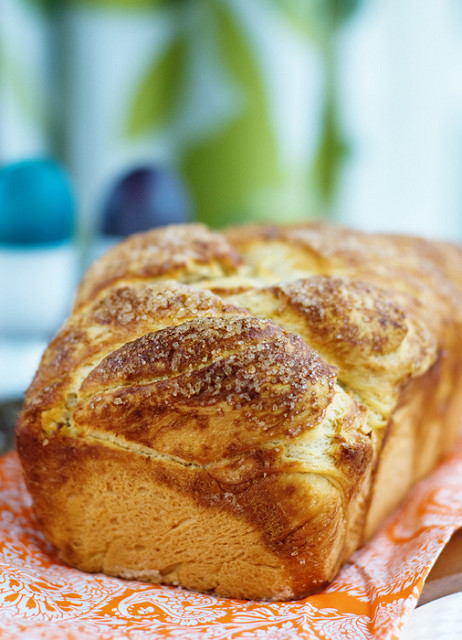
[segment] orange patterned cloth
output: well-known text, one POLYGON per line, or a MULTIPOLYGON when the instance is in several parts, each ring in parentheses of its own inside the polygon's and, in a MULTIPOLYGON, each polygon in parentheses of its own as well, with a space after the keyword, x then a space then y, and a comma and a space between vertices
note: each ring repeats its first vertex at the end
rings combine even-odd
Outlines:
POLYGON ((0 638, 31 640, 146 640, 169 638, 193 640, 244 639, 286 640, 293 639, 354 640, 378 638, 390 640, 398 638, 403 626, 417 603, 424 581, 441 550, 455 529, 462 526, 462 442, 453 455, 445 460, 436 472, 418 485, 406 502, 367 546, 355 553, 330 587, 319 594, 300 601, 276 603, 251 602, 217 598, 184 590, 107 577, 100 574, 85 574, 60 563, 36 527, 16 454, 12 453, 0 459, 0 638))

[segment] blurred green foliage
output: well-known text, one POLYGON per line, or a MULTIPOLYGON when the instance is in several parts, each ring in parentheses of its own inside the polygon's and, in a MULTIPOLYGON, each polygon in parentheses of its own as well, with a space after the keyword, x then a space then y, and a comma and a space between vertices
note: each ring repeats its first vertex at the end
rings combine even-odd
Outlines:
MULTIPOLYGON (((130 139, 159 132, 170 124, 185 98, 192 32, 182 28, 184 13, 195 5, 206 8, 209 24, 214 30, 217 61, 232 86, 236 88, 237 108, 212 133, 186 140, 179 152, 179 168, 191 189, 196 209, 205 220, 217 224, 216 215, 224 216, 220 223, 246 216, 249 194, 269 187, 276 190, 282 186, 275 132, 272 128, 264 82, 252 44, 232 9, 232 0, 73 0, 25 0, 38 8, 49 11, 79 6, 98 7, 113 11, 160 10, 175 11, 178 18, 178 29, 161 54, 156 56, 139 75, 138 84, 130 101, 124 132, 130 139)), ((348 148, 339 121, 337 92, 336 38, 339 28, 354 14, 361 0, 266 0, 287 24, 301 32, 319 50, 324 76, 323 112, 319 126, 319 137, 312 164, 306 175, 306 187, 313 193, 318 213, 327 214, 335 196, 341 167, 348 148)))
POLYGON ((137 136, 147 131, 159 128, 166 124, 171 114, 177 106, 181 95, 181 90, 184 85, 188 59, 188 44, 184 34, 179 33, 168 45, 159 58, 154 59, 144 72, 131 103, 131 107, 128 116, 126 132, 129 136, 137 136))
POLYGON ((245 34, 233 15, 224 4, 210 2, 219 50, 220 59, 226 73, 237 88, 239 99, 235 115, 212 135, 186 148, 179 167, 189 184, 194 185, 194 198, 197 209, 208 222, 216 225, 247 218, 252 214, 249 210, 248 195, 254 191, 272 185, 278 180, 277 151, 274 132, 269 119, 267 99, 260 70, 257 65, 253 51, 245 34))
POLYGON ((112 10, 126 10, 149 9, 155 8, 164 5, 172 4, 172 2, 179 2, 182 0, 27 0, 30 4, 34 5, 40 9, 47 11, 55 11, 61 9, 71 8, 76 5, 83 4, 98 7, 105 7, 112 10))

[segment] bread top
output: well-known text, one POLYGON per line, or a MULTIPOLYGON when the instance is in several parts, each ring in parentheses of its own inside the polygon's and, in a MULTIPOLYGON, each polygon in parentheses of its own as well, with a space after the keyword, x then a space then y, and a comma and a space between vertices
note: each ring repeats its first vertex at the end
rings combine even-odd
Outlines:
POLYGON ((283 436, 295 439, 322 422, 339 385, 369 409, 370 428, 381 430, 406 381, 427 371, 450 333, 448 318, 461 318, 461 251, 457 247, 416 239, 365 234, 319 223, 283 227, 251 226, 230 229, 221 234, 200 225, 172 226, 132 236, 109 251, 88 270, 77 292, 74 312, 48 348, 26 398, 26 413, 48 432, 66 425, 92 424, 105 434, 202 464, 252 450, 283 436))
MULTIPOLYGON (((284 227, 265 226, 236 228, 218 234, 201 225, 175 226, 135 235, 113 248, 90 268, 79 287, 73 313, 47 349, 27 397, 18 425, 18 438, 29 432, 45 445, 51 438, 91 442, 164 462, 178 470, 168 481, 188 477, 188 470, 201 470, 223 490, 237 517, 247 518, 260 527, 254 501, 244 502, 245 488, 264 480, 278 500, 307 493, 307 478, 319 477, 338 492, 344 528, 356 526, 351 511, 360 520, 365 478, 380 450, 388 419, 407 383, 429 371, 441 352, 454 344, 461 326, 462 286, 461 280, 462 254, 459 248, 410 238, 367 235, 317 223, 284 227)), ((201 491, 182 480, 181 491, 189 491, 199 500, 201 491)), ((292 521, 295 528, 309 521, 303 509, 292 521)), ((272 540, 273 548, 290 548, 279 540, 272 540)), ((322 496, 311 500, 321 511, 322 496)), ((31 452, 25 465, 34 465, 31 452)))
POLYGON ((264 441, 283 435, 294 436, 320 422, 334 394, 336 369, 328 364, 300 338, 269 321, 254 317, 241 308, 222 301, 218 296, 167 280, 161 284, 116 285, 79 313, 75 313, 47 350, 38 373, 28 393, 29 407, 40 410, 48 433, 69 427, 70 420, 74 426, 92 424, 105 433, 193 462, 204 463, 235 455, 262 445, 264 441))
POLYGON ((75 308, 81 307, 86 301, 94 299, 99 292, 121 280, 128 281, 138 280, 145 281, 155 281, 161 279, 173 279, 181 282, 190 283, 212 277, 218 278, 235 274, 243 260, 221 234, 213 232, 203 225, 192 224, 166 227, 131 236, 109 251, 93 264, 81 282, 76 295, 75 308))
POLYGON ((387 297, 398 303, 405 312, 418 315, 433 334, 439 334, 448 317, 459 321, 462 315, 462 293, 461 247, 445 242, 437 242, 415 237, 367 233, 325 223, 314 223, 283 226, 257 225, 231 228, 225 232, 226 238, 253 271, 274 282, 303 278, 316 274, 344 276, 358 279, 385 289, 387 297))

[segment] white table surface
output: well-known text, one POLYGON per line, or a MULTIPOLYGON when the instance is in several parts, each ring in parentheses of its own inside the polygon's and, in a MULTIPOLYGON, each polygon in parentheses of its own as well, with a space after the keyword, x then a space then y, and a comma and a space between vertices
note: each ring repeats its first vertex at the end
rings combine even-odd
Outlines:
POLYGON ((462 640, 462 592, 458 592, 432 601, 415 609, 399 640, 462 640))

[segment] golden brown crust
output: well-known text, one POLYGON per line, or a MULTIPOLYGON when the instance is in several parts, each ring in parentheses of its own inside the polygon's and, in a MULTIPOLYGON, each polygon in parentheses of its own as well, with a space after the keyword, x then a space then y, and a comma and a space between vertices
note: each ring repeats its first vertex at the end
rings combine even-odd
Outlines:
POLYGON ((89 425, 185 460, 202 463, 238 454, 250 448, 260 446, 265 440, 282 435, 297 435, 321 420, 332 397, 336 370, 324 362, 297 337, 286 333, 273 324, 251 317, 226 316, 221 318, 198 318, 178 326, 147 334, 110 354, 83 380, 78 393, 81 399, 71 413, 77 429, 89 425))
POLYGON ((345 275, 392 290, 396 301, 401 302, 405 309, 414 311, 424 317, 428 327, 440 332, 442 324, 447 321, 447 313, 451 309, 459 318, 462 312, 461 290, 462 280, 460 273, 461 248, 448 243, 436 242, 414 237, 368 234, 324 223, 318 222, 277 227, 256 226, 230 229, 225 235, 230 244, 252 265, 254 272, 277 281, 283 279, 288 271, 290 280, 318 274, 331 275, 345 275))
POLYGON ((219 316, 225 314, 245 315, 246 311, 222 300, 213 294, 171 281, 149 284, 136 281, 132 283, 118 283, 78 313, 71 316, 63 328, 50 344, 42 360, 41 365, 33 382, 29 389, 27 398, 34 398, 41 389, 57 386, 61 389, 68 384, 76 370, 102 358, 127 342, 155 330, 178 324, 197 317, 219 316))
POLYGON ((173 226, 131 236, 106 254, 91 267, 82 281, 77 293, 75 307, 77 309, 88 301, 92 300, 101 291, 122 279, 149 281, 161 278, 180 278, 186 282, 193 282, 206 274, 215 277, 233 274, 241 263, 241 259, 237 252, 227 243, 223 236, 212 232, 204 225, 173 226))
POLYGON ((338 368, 338 381, 371 409, 383 415, 382 425, 384 429, 391 411, 396 404, 399 391, 409 378, 425 372, 436 357, 436 345, 426 327, 410 312, 406 312, 394 299, 393 292, 346 276, 312 276, 312 277, 261 288, 228 298, 256 315, 269 319, 297 334, 308 344, 315 348, 324 359, 338 368))
POLYGON ((98 261, 88 272, 78 290, 74 312, 48 348, 29 391, 17 427, 18 449, 39 523, 64 560, 84 570, 184 586, 225 596, 274 599, 299 598, 327 584, 356 547, 372 534, 413 483, 430 470, 456 439, 462 406, 460 336, 462 321, 462 255, 459 247, 412 238, 369 235, 319 223, 283 227, 255 226, 214 233, 200 225, 170 227, 131 237, 98 261))

